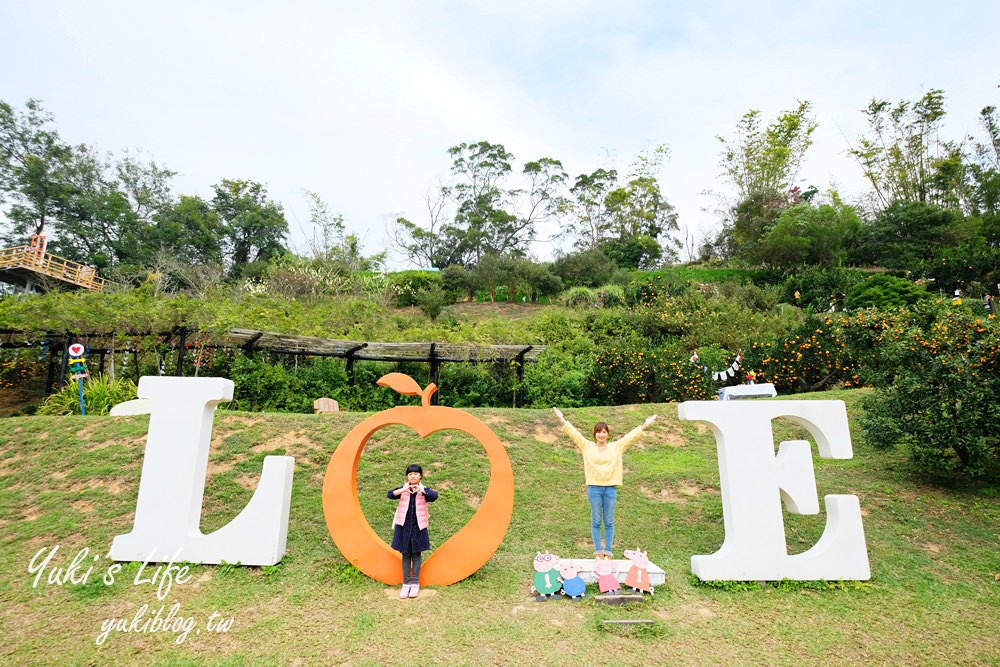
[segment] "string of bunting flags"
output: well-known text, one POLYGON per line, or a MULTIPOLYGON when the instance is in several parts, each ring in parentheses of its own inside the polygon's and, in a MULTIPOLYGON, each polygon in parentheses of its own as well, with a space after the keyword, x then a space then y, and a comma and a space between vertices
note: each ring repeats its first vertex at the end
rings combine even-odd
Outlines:
MULTIPOLYGON (((721 371, 711 371, 713 380, 720 381, 734 377, 737 371, 739 371, 742 360, 742 349, 737 354, 735 359, 731 365, 726 369, 721 371)), ((690 362, 697 365, 699 358, 696 351, 690 358, 690 362)), ((702 372, 709 373, 710 369, 705 365, 701 366, 702 372)))

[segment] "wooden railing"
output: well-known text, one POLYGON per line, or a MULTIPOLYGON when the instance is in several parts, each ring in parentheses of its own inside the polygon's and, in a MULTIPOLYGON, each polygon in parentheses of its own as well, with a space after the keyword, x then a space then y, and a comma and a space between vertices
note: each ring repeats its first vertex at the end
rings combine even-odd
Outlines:
POLYGON ((110 282, 98 276, 95 268, 44 252, 40 252, 38 248, 26 245, 0 249, 0 270, 7 269, 19 269, 32 272, 50 277, 79 286, 92 291, 102 291, 110 282))

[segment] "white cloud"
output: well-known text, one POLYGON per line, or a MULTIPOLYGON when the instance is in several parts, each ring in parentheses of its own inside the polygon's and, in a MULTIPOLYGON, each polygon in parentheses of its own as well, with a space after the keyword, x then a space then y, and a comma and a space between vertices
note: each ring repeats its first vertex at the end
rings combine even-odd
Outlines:
POLYGON ((791 3, 600 1, 364 3, 175 2, 165 5, 118 2, 65 3, 53 0, 0 6, 5 38, 0 44, 0 99, 19 106, 29 97, 41 98, 64 138, 116 153, 136 146, 182 174, 176 182, 178 192, 211 195, 210 185, 225 177, 259 180, 285 205, 293 230, 309 216, 302 189, 317 191, 373 252, 386 243, 382 224, 399 215, 422 221, 425 194, 449 174, 447 148, 463 141, 501 142, 520 159, 561 158, 571 177, 607 165, 624 170, 639 150, 662 143, 672 148, 663 173, 664 191, 680 213, 682 225, 704 230, 716 222, 700 209, 713 203, 699 193, 727 188, 720 179, 718 134, 731 136, 740 115, 755 107, 769 118, 801 99, 812 100, 820 126, 802 174, 803 181, 824 187, 835 181, 848 197, 865 187, 844 151, 864 126, 860 110, 873 97, 914 100, 932 87, 947 92, 950 138, 975 130, 978 109, 997 100, 995 63, 1000 55, 993 33, 1000 10, 977 2, 791 3))

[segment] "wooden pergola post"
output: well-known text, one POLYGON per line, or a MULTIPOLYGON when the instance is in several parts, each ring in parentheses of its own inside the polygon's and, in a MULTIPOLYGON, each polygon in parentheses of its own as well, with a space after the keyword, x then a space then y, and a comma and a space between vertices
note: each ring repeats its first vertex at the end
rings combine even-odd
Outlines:
POLYGON ((345 351, 345 359, 346 361, 345 365, 349 380, 349 387, 356 387, 356 377, 354 371, 354 365, 355 359, 354 354, 359 350, 365 347, 363 343, 350 348, 345 351))
POLYGON ((187 330, 183 325, 179 329, 179 339, 177 351, 177 358, 175 374, 177 377, 183 376, 183 363, 186 350, 186 338, 187 330))
POLYGON ((429 350, 429 382, 435 383, 439 390, 433 393, 431 399, 431 405, 439 405, 440 389, 440 362, 436 354, 436 343, 431 342, 429 350))
POLYGON ((69 349, 69 344, 68 342, 73 335, 67 331, 62 341, 62 354, 59 375, 57 383, 57 391, 61 390, 65 384, 65 378, 68 367, 69 349))
MULTIPOLYGON (((525 356, 529 351, 533 349, 533 346, 528 346, 516 355, 514 362, 516 366, 517 380, 517 385, 522 385, 524 378, 524 370, 525 356)), ((521 398, 519 402, 517 388, 515 385, 514 392, 514 396, 513 407, 523 407, 523 391, 521 394, 521 398)))

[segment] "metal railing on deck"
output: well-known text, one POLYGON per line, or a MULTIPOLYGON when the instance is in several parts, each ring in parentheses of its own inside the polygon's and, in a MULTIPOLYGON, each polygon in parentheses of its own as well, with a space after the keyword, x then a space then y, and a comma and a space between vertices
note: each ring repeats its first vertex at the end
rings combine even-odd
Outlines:
POLYGON ((47 276, 85 288, 92 291, 101 291, 110 282, 97 275, 95 268, 44 252, 36 247, 26 245, 0 249, 0 270, 7 269, 19 269, 47 276))

